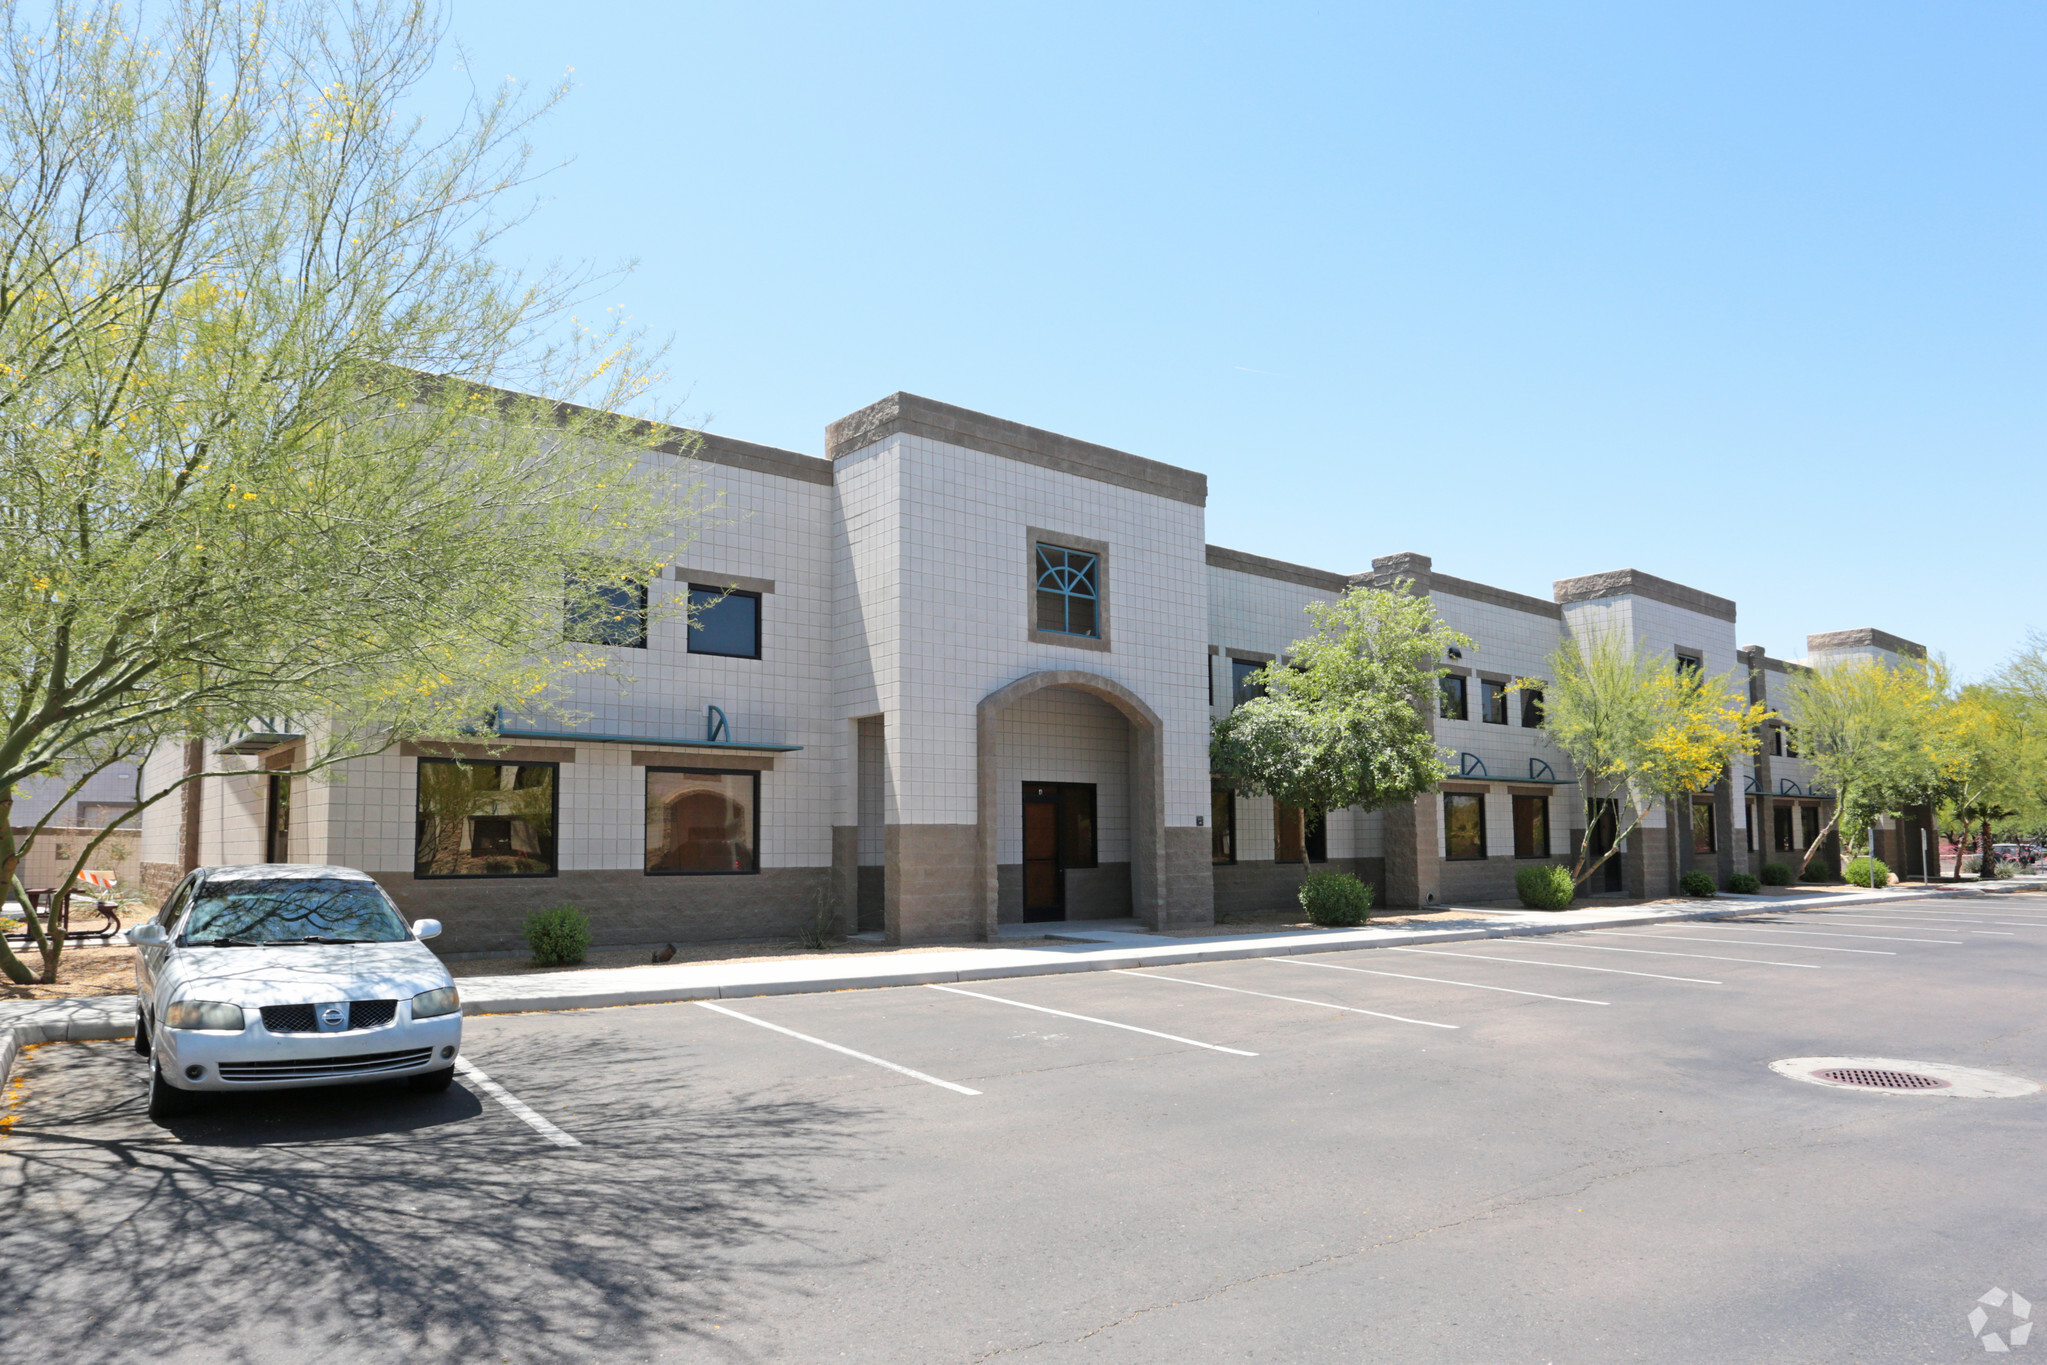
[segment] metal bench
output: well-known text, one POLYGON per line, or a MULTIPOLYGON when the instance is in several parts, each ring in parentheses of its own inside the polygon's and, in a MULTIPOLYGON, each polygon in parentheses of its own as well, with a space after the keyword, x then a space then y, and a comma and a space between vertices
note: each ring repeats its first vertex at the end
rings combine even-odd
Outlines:
MULTIPOLYGON (((111 944, 121 929, 117 902, 74 894, 65 898, 66 903, 58 908, 52 922, 50 906, 56 888, 27 888, 32 907, 43 917, 46 930, 69 943, 83 943, 92 939, 104 944, 111 944), (75 929, 70 927, 70 915, 75 903, 85 900, 100 917, 99 925, 91 928, 75 929)), ((34 940, 25 923, 19 933, 7 933, 4 938, 11 943, 31 944, 34 940)))

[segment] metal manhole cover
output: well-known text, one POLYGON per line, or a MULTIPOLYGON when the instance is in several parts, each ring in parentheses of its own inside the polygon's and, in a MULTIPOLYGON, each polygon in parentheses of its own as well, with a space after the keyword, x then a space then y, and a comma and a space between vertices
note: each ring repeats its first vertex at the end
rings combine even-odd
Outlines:
POLYGON ((1822 1079, 1842 1084, 1894 1090, 1921 1090, 1951 1088, 1950 1081, 1922 1074, 1891 1070, 1856 1068, 1828 1068, 1812 1073, 1822 1079))
POLYGON ((2016 1098, 2040 1095, 2047 1087, 2029 1079, 1945 1062, 1866 1056, 1827 1056, 1777 1059, 1768 1064, 1770 1070, 1786 1078, 1821 1087, 1850 1090, 1873 1096, 1922 1097, 1930 1100, 2016 1098))

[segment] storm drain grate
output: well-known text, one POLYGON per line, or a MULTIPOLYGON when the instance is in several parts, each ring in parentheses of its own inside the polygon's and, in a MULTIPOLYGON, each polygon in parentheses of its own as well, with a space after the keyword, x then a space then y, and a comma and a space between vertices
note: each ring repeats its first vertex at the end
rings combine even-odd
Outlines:
POLYGON ((1951 1082, 1931 1076, 1902 1071, 1859 1068, 1833 1068, 1812 1072, 1819 1079, 1843 1084, 1894 1090, 1925 1090, 1950 1088, 1951 1082))

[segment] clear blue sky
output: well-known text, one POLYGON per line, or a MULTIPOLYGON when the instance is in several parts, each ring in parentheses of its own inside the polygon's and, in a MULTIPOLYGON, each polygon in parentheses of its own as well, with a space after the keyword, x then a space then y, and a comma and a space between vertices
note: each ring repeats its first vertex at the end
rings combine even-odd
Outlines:
POLYGON ((572 158, 521 250, 640 264, 611 297, 674 342, 669 370, 685 415, 723 434, 820 454, 825 423, 901 388, 1206 472, 1211 542, 1346 572, 1397 549, 1428 552, 1443 571, 1546 597, 1553 578, 1630 565, 1738 600, 1741 639, 1798 658, 1807 632, 1873 624, 1944 650, 1965 676, 1983 674, 2043 624, 2043 245, 2047 245, 2047 9, 2033 3, 967 6, 465 2, 453 14, 475 77, 549 81, 571 66, 579 90, 540 133, 543 157, 572 158))

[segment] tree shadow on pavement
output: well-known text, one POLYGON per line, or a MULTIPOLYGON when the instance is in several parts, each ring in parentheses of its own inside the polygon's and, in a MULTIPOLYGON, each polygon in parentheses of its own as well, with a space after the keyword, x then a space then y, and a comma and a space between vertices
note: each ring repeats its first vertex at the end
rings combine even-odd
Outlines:
POLYGON ((636 1057, 632 1034, 605 1029, 603 1036, 505 1038, 492 1044, 492 1074, 555 1077, 554 1092, 522 1078, 519 1095, 589 1145, 561 1149, 461 1083, 440 1096, 380 1087, 236 1096, 166 1131, 145 1117, 142 1062, 123 1043, 46 1045, 23 1055, 14 1127, 0 1131, 0 1280, 8 1291, 0 1361, 271 1361, 297 1355, 352 1361, 740 1359, 728 1331, 744 1322, 753 1352, 774 1339, 773 1324, 749 1318, 768 1288, 800 1294, 844 1269, 819 1249, 860 1191, 848 1179, 856 1163, 871 1159, 875 1110, 838 1102, 748 1093, 701 1098, 647 1086, 613 1086, 592 1097, 578 1079, 623 1069, 676 1075, 675 1051, 636 1057))

